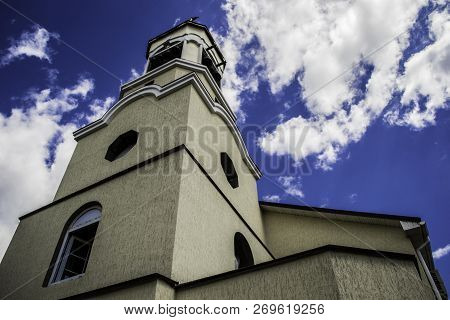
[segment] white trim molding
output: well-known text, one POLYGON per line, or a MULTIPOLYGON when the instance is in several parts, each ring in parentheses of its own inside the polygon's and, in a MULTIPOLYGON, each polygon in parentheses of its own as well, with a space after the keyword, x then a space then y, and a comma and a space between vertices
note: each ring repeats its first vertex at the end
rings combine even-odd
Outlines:
MULTIPOLYGON (((214 101, 196 72, 193 72, 177 79, 162 87, 155 84, 145 86, 122 98, 115 104, 99 119, 79 129, 73 133, 75 140, 78 141, 84 137, 108 125, 120 110, 132 102, 145 96, 151 95, 158 99, 168 95, 188 85, 192 85, 196 89, 200 96, 207 106, 210 111, 220 116, 229 128, 239 149, 242 158, 256 179, 258 179, 263 175, 249 154, 235 121, 234 115, 230 110, 225 108, 220 104, 214 101)), ((150 76, 147 74, 123 86, 122 89, 139 83, 150 76)), ((207 70, 200 68, 202 72, 206 73, 207 70)), ((206 78, 211 77, 210 74, 206 78)))
POLYGON ((150 79, 155 77, 165 72, 169 69, 176 67, 180 67, 188 70, 194 72, 200 73, 204 75, 208 83, 214 92, 221 105, 225 108, 227 113, 229 113, 230 117, 235 121, 237 120, 236 116, 227 102, 222 92, 209 71, 207 67, 201 64, 190 61, 184 59, 176 58, 165 64, 155 69, 150 72, 143 75, 126 83, 121 86, 121 91, 127 90, 133 87, 138 86, 145 83, 150 79))
POLYGON ((194 33, 187 33, 185 34, 168 39, 168 40, 161 44, 157 47, 150 51, 149 52, 149 58, 150 58, 159 53, 159 51, 163 48, 166 43, 185 42, 183 41, 190 42, 194 42, 198 45, 204 45, 208 46, 207 42, 201 37, 198 35, 194 33))
MULTIPOLYGON (((170 44, 183 42, 183 48, 185 43, 191 42, 195 43, 199 48, 207 48, 212 45, 205 41, 202 37, 197 34, 193 33, 186 33, 169 39, 152 50, 148 52, 148 60, 155 55, 159 54, 164 48, 167 42, 170 44)), ((214 54, 210 55, 215 59, 217 64, 225 61, 214 54)), ((216 69, 223 75, 224 70, 225 66, 216 69)), ((216 50, 219 50, 216 45, 216 50)))

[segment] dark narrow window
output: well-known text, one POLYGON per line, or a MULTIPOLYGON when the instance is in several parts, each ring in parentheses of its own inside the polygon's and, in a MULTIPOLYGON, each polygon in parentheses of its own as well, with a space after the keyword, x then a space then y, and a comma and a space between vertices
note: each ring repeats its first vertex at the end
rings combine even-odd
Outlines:
POLYGON ((72 278, 79 277, 85 273, 98 225, 101 217, 101 212, 99 208, 90 208, 85 211, 71 223, 64 236, 63 242, 49 283, 53 283, 72 278))
POLYGON ((254 265, 254 261, 251 249, 246 239, 241 233, 237 232, 234 237, 234 247, 236 263, 235 262, 236 269, 237 269, 254 265))
POLYGON ((202 59, 201 64, 207 67, 215 81, 220 88, 221 85, 221 76, 214 62, 214 61, 209 55, 206 50, 203 50, 202 55, 202 59))
POLYGON ((182 48, 183 43, 179 43, 177 44, 166 48, 152 56, 149 61, 149 66, 148 70, 152 70, 172 60, 177 58, 181 58, 182 48))
POLYGON ((236 171, 232 161, 228 154, 224 152, 223 151, 220 155, 221 164, 226 177, 229 183, 232 187, 233 188, 237 188, 239 185, 237 172, 236 171))
POLYGON ((112 144, 109 146, 106 154, 105 159, 111 162, 123 156, 129 152, 137 142, 138 134, 135 130, 131 130, 117 137, 112 144))

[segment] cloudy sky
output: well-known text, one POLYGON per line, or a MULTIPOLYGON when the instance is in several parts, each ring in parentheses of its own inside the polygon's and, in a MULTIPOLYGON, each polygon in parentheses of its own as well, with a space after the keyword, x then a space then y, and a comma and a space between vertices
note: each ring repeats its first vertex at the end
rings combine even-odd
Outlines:
POLYGON ((444 1, 405 0, 349 1, 250 0, 194 1, 135 1, 124 3, 105 1, 18 1, 0 1, 0 249, 1 259, 17 224, 17 217, 51 201, 75 146, 71 132, 101 116, 117 100, 119 85, 143 73, 146 41, 191 16, 200 16, 198 21, 209 26, 218 40, 228 62, 223 90, 238 119, 250 153, 266 175, 259 182, 260 200, 372 212, 419 216, 427 221, 437 265, 449 286, 450 282, 450 238, 449 234, 450 180, 450 112, 449 108, 450 40, 450 13, 444 1))

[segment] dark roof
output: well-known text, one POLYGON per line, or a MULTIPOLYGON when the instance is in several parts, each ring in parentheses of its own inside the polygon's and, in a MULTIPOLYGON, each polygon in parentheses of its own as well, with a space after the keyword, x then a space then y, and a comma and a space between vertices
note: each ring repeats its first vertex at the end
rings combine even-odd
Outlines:
POLYGON ((371 213, 367 212, 360 212, 344 210, 335 209, 327 208, 322 208, 306 206, 296 205, 281 203, 275 203, 271 202, 259 201, 260 205, 265 206, 269 206, 290 209, 326 213, 341 215, 354 216, 360 217, 375 218, 397 220, 415 222, 419 222, 423 220, 419 217, 409 216, 396 215, 384 214, 371 213))
POLYGON ((225 63, 226 61, 222 53, 219 49, 207 26, 193 21, 192 22, 191 18, 187 20, 160 34, 152 38, 148 41, 146 53, 146 59, 148 58, 150 46, 152 43, 181 28, 189 24, 190 25, 203 29, 212 43, 221 58, 225 63))

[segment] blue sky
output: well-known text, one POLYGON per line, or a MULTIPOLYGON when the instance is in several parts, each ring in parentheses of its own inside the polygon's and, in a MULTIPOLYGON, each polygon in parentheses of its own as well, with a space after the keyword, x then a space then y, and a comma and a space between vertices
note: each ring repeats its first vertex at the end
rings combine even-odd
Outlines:
MULTIPOLYGON (((199 22, 210 26, 222 47, 228 62, 224 83, 224 92, 238 117, 250 153, 263 170, 267 161, 278 161, 279 168, 258 182, 260 199, 313 206, 422 217, 428 224, 433 250, 450 251, 448 208, 450 204, 450 138, 449 83, 450 53, 448 8, 443 1, 399 1, 394 4, 382 1, 363 1, 358 5, 343 1, 321 5, 296 1, 273 6, 269 1, 239 2, 225 1, 133 1, 129 2, 93 1, 13 1, 14 10, 0 3, 0 145, 7 156, 0 157, 1 180, 0 185, 0 243, 1 257, 15 227, 18 216, 50 201, 74 146, 70 136, 72 131, 95 118, 117 99, 120 85, 144 70, 146 41, 191 16, 200 16, 199 22), (301 136, 302 128, 309 128, 301 145, 290 145, 285 135, 301 136), (49 191, 36 191, 36 185, 49 185, 49 191), (15 168, 20 161, 23 165, 21 173, 15 168), (23 204, 23 194, 31 200, 23 204)), ((450 285, 450 255, 442 255, 435 262, 446 282, 450 285)))

